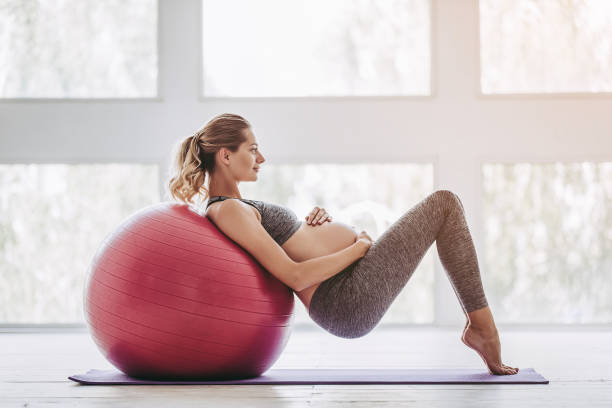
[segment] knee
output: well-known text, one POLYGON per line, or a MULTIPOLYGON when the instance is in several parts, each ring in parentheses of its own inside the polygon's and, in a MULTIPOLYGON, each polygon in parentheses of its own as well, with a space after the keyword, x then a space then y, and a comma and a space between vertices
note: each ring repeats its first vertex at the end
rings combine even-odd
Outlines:
POLYGON ((434 194, 438 196, 453 200, 459 197, 453 192, 445 189, 435 190, 434 194))
POLYGON ((434 192, 433 195, 445 201, 451 202, 454 201, 460 201, 458 195, 453 192, 449 190, 443 189, 434 192))
POLYGON ((463 205, 458 195, 453 192, 449 190, 443 189, 434 192, 433 195, 434 195, 444 202, 445 204, 456 205, 462 209, 463 209, 463 205))

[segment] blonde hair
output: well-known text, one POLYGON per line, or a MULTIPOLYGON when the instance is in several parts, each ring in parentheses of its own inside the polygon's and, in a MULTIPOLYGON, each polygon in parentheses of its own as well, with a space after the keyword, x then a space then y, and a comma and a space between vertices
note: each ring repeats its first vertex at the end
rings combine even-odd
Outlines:
POLYGON ((238 114, 224 113, 214 117, 200 130, 175 145, 174 161, 171 172, 171 176, 168 182, 168 189, 171 196, 176 200, 189 204, 201 205, 208 197, 209 193, 208 189, 204 186, 206 174, 208 173, 208 183, 215 168, 215 154, 222 148, 226 148, 235 153, 241 144, 248 140, 242 131, 250 127, 250 123, 238 114), (199 196, 200 200, 194 202, 194 196, 199 196))

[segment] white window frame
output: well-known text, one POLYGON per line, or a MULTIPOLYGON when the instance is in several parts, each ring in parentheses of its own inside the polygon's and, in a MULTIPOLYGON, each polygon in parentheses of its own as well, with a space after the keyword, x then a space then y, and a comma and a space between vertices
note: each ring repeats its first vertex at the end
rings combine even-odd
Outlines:
POLYGON ((160 94, 162 76, 161 73, 161 63, 160 59, 161 55, 160 42, 161 44, 160 29, 160 22, 161 18, 160 11, 160 0, 157 0, 157 12, 158 20, 156 42, 156 50, 158 57, 158 70, 156 84, 156 96, 152 97, 106 97, 102 98, 88 97, 83 98, 79 97, 47 97, 49 98, 41 97, 0 97, 0 107, 4 103, 65 103, 114 102, 130 102, 134 101, 139 102, 162 102, 163 100, 160 94))
MULTIPOLYGON (((484 267, 481 166, 489 162, 563 162, 612 160, 612 132, 609 125, 609 114, 612 110, 612 93, 515 94, 485 95, 480 91, 479 14, 478 0, 431 1, 431 96, 363 96, 254 98, 202 97, 201 0, 158 0, 158 98, 86 99, 0 99, 0 163, 25 163, 118 162, 157 163, 160 167, 160 190, 164 192, 171 144, 191 134, 213 116, 222 112, 234 112, 245 116, 252 124, 269 164, 300 163, 354 163, 396 161, 434 163, 434 189, 450 189, 461 197, 477 251, 485 284, 488 272, 484 267)), ((432 327, 462 327, 465 320, 460 306, 437 256, 435 256, 435 318, 432 327)), ((503 324, 504 327, 552 327, 557 328, 612 327, 612 325, 503 324)), ((41 327, 61 328, 67 325, 37 325, 41 327)), ((0 330, 15 330, 2 325, 0 330)))

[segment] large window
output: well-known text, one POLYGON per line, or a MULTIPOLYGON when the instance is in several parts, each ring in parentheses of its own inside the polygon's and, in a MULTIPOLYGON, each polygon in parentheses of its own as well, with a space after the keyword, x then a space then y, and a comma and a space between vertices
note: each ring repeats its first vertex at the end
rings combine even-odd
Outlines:
POLYGON ((157 0, 105 0, 91 1, 69 0, 60 1, 52 0, 2 0, 0 4, 0 98, 106 98, 157 97, 157 0))
POLYGON ((600 0, 534 1, 530 0, 480 0, 481 87, 483 94, 533 93, 612 92, 612 1, 600 0))
POLYGON ((334 0, 202 0, 203 94, 209 96, 252 97, 376 95, 430 95, 430 0, 334 0))
POLYGON ((84 323, 83 308, 83 292, 86 273, 93 256, 105 237, 126 217, 141 208, 159 201, 158 166, 138 164, 13 164, 0 166, 0 324, 84 323))
MULTIPOLYGON (((254 183, 241 183, 241 195, 245 198, 272 202, 290 207, 302 222, 315 205, 325 208, 335 221, 355 226, 358 231, 365 230, 373 239, 377 239, 386 229, 407 211, 433 191, 433 166, 429 164, 380 164, 369 163, 357 165, 336 164, 274 165, 264 164, 260 170, 258 180, 254 183)), ((436 252, 435 248, 428 252, 406 285, 379 323, 432 323, 434 318, 434 257, 436 252)), ((296 324, 314 325, 301 301, 296 297, 296 324)))
POLYGON ((484 188, 484 214, 486 229, 486 256, 482 269, 488 272, 486 278, 487 293, 498 320, 515 323, 612 323, 612 207, 612 163, 535 164, 523 163, 519 164, 487 164, 483 166, 484 188))

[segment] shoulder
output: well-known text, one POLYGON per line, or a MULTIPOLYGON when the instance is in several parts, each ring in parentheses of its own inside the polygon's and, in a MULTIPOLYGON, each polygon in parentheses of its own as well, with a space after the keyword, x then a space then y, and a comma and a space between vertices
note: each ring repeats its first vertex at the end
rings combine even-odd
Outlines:
POLYGON ((210 220, 228 237, 254 257, 265 269, 290 288, 301 287, 296 283, 297 269, 297 263, 293 261, 271 236, 259 221, 255 213, 256 209, 238 200, 226 200, 223 204, 219 204, 215 210, 211 211, 213 215, 210 220))
POLYGON ((234 199, 225 199, 227 200, 217 201, 211 204, 206 210, 205 215, 214 222, 220 217, 234 217, 238 215, 251 215, 261 223, 259 212, 256 209, 240 200, 234 199))
MULTIPOLYGON (((218 215, 222 208, 239 208, 240 204, 237 200, 225 199, 227 200, 218 200, 212 203, 206 208, 205 215, 209 217, 209 218, 213 218, 218 215)), ((224 211, 227 212, 227 210, 224 211)))

